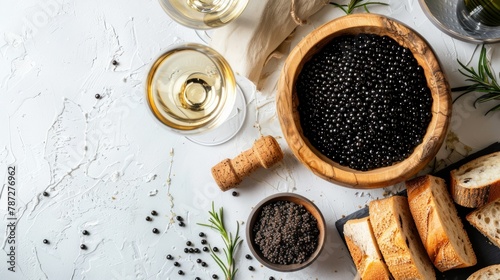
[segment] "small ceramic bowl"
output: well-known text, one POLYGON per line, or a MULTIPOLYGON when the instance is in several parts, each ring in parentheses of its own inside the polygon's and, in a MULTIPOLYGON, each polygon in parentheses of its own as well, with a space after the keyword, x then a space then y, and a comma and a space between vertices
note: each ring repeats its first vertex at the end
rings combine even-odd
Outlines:
POLYGON ((254 207, 247 221, 246 234, 247 243, 254 257, 263 265, 274 270, 284 272, 290 272, 300 270, 308 266, 315 261, 320 254, 324 246, 326 234, 326 227, 324 219, 319 209, 308 199, 302 196, 292 193, 279 193, 268 197, 263 200, 254 207), (319 232, 317 248, 304 263, 285 265, 272 263, 264 257, 258 246, 254 243, 254 234, 253 229, 261 211, 264 206, 277 201, 287 201, 304 206, 307 211, 316 219, 319 232))
POLYGON ((354 188, 368 189, 386 187, 406 180, 417 174, 421 170, 435 157, 443 142, 450 122, 452 105, 450 88, 438 61, 432 49, 425 40, 419 34, 403 24, 397 21, 384 16, 372 14, 356 14, 342 17, 331 21, 316 29, 303 39, 292 51, 286 61, 279 81, 277 97, 277 111, 283 133, 288 145, 298 160, 315 174, 326 180, 339 185, 354 188), (354 35, 362 33, 375 34, 381 36, 389 36, 402 46, 409 49, 423 70, 432 96, 431 119, 426 132, 421 142, 406 159, 388 167, 382 167, 367 171, 359 171, 339 164, 328 158, 316 149, 303 134, 298 109, 299 102, 296 91, 296 81, 305 63, 334 38, 345 35, 354 35))

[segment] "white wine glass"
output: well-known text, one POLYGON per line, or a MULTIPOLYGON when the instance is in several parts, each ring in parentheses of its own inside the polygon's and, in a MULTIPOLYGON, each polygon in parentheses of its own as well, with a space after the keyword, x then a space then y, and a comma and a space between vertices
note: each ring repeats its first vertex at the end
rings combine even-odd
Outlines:
POLYGON ((230 22, 239 16, 247 6, 249 0, 159 0, 160 4, 166 13, 174 20, 180 24, 190 28, 203 30, 215 28, 222 26, 230 22))
POLYGON ((216 51, 205 45, 194 43, 176 44, 169 48, 154 61, 147 77, 146 86, 146 93, 148 104, 153 114, 160 122, 176 132, 185 136, 193 142, 207 146, 221 144, 232 138, 239 130, 244 123, 246 112, 246 104, 244 96, 238 86, 233 72, 226 60, 216 51))
POLYGON ((223 26, 235 19, 242 13, 248 4, 248 0, 159 0, 160 4, 166 13, 175 21, 180 24, 195 30, 197 34, 205 43, 209 43, 210 37, 207 30, 223 26))

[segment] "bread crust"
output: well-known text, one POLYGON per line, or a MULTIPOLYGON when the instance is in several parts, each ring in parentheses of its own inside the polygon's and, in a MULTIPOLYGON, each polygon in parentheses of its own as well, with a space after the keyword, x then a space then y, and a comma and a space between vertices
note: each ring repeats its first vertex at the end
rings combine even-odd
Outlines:
POLYGON ((425 175, 406 182, 409 206, 419 234, 423 244, 431 261, 438 270, 442 272, 452 269, 472 266, 476 264, 477 260, 468 236, 459 217, 450 195, 448 191, 444 180, 430 175, 425 175))

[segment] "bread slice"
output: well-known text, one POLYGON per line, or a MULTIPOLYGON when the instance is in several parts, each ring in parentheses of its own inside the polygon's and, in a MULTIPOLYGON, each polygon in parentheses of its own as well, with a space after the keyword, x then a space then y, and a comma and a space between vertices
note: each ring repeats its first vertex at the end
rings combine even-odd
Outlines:
POLYGON ((467 220, 493 243, 500 248, 500 198, 477 209, 466 216, 467 220))
POLYGON ((379 247, 388 268, 392 275, 396 280, 401 279, 436 279, 435 272, 419 237, 409 209, 407 198, 400 196, 394 196, 369 202, 369 210, 370 222, 379 247))
POLYGON ((490 154, 480 157, 467 163, 455 170, 451 171, 451 191, 453 198, 456 203, 465 207, 474 208, 481 206, 500 197, 500 152, 490 154))
POLYGON ((442 272, 452 269, 472 266, 477 263, 477 259, 466 231, 464 229, 463 225, 444 180, 430 175, 425 175, 406 182, 409 206, 420 237, 430 259, 438 270, 442 272))
POLYGON ((370 222, 368 217, 359 219, 355 219, 347 221, 344 226, 344 235, 346 243, 354 262, 360 276, 362 280, 376 280, 391 279, 390 273, 384 262, 374 236, 370 222))
POLYGON ((499 280, 500 278, 500 264, 494 264, 496 265, 491 265, 483 268, 475 272, 466 279, 468 280, 499 280))

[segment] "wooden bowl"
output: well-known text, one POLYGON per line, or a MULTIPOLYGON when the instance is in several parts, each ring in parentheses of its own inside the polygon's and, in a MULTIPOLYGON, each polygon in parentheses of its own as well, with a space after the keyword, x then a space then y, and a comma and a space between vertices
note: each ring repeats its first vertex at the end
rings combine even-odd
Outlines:
POLYGON ((294 48, 286 61, 279 81, 277 99, 277 108, 280 124, 286 140, 297 159, 319 177, 336 184, 349 187, 366 189, 383 187, 407 180, 425 167, 435 156, 443 143, 448 127, 451 115, 451 99, 450 88, 440 67, 438 60, 428 43, 417 33, 401 23, 381 15, 369 14, 359 14, 342 17, 327 23, 315 30, 307 36, 294 48), (368 33, 391 37, 401 45, 411 50, 416 60, 423 69, 432 97, 432 117, 426 133, 421 144, 417 146, 409 157, 402 161, 391 166, 383 167, 367 171, 360 171, 342 166, 326 157, 311 145, 308 139, 304 137, 297 108, 299 102, 295 87, 296 80, 304 64, 316 53, 335 37, 345 35, 355 35, 361 33, 368 33))
POLYGON ((263 200, 254 207, 247 221, 246 234, 247 243, 254 257, 262 264, 269 268, 277 271, 288 272, 296 271, 305 268, 315 261, 320 254, 324 246, 326 235, 326 226, 324 218, 319 209, 311 201, 304 197, 293 193, 279 193, 270 196, 263 200), (317 221, 317 225, 319 230, 318 244, 316 249, 308 259, 303 263, 286 265, 276 264, 271 262, 265 258, 254 241, 254 237, 253 228, 262 209, 266 205, 277 201, 289 201, 304 206, 307 211, 312 214, 317 221))

